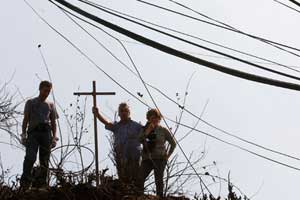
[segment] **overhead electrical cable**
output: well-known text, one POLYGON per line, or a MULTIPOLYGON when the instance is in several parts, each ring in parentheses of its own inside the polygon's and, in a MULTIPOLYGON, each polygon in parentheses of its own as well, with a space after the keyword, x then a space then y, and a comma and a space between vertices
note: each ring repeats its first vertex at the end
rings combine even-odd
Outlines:
POLYGON ((300 7, 300 2, 299 2, 295 0, 288 0, 291 2, 300 7))
MULTIPOLYGON (((78 0, 80 1, 87 4, 92 5, 95 7, 104 9, 133 19, 142 22, 161 28, 176 33, 195 39, 223 48, 229 50, 245 55, 258 59, 280 66, 284 67, 291 70, 299 73, 300 71, 296 69, 293 68, 293 67, 278 63, 269 59, 264 58, 248 53, 238 50, 219 44, 215 42, 210 41, 199 37, 197 36, 192 35, 188 33, 182 32, 165 26, 159 25, 155 23, 147 21, 122 12, 109 8, 93 2, 85 0, 78 0)), ((222 55, 226 57, 231 59, 236 60, 235 58, 230 58, 232 57, 228 56, 221 54, 222 55)), ((210 49, 206 49, 206 50, 211 51, 210 49)), ((214 53, 219 54, 218 52, 214 52, 214 53)), ((202 47, 203 46, 199 47, 202 48, 202 47)), ((250 62, 252 61, 247 61, 250 62)))
MULTIPOLYGON (((131 92, 123 86, 117 81, 113 78, 107 73, 94 61, 78 47, 70 40, 56 29, 43 18, 26 0, 23 0, 32 10, 44 23, 54 31, 68 43, 74 48, 90 62, 99 70, 103 73, 109 78, 122 89, 128 93, 129 95, 133 97, 141 103, 149 108, 150 108, 150 106, 141 100, 131 92)), ((294 169, 298 171, 300 170, 296 167, 291 166, 287 164, 282 163, 282 165, 289 168, 294 169)), ((181 126, 186 126, 186 128, 192 129, 198 132, 201 131, 187 125, 181 123, 181 126)), ((280 162, 272 159, 266 159, 270 161, 278 164, 282 162, 280 162)), ((177 122, 168 118, 167 119, 172 121, 177 123, 177 122)), ((252 155, 254 155, 259 156, 261 154, 256 154, 256 153, 252 155)), ((268 158, 264 156, 260 157, 265 159, 268 158)), ((232 143, 226 142, 226 144, 230 145, 232 143)), ((238 145, 233 145, 238 148, 240 146, 238 145)), ((220 141, 224 143, 223 140, 218 140, 220 141)), ((240 150, 243 150, 243 147, 241 147, 240 150)), ((211 137, 216 139, 218 137, 211 137)))
POLYGON ((163 10, 182 16, 188 18, 204 23, 223 29, 241 34, 258 40, 274 47, 281 50, 298 57, 300 57, 300 55, 291 51, 283 48, 286 48, 291 49, 291 50, 300 52, 300 49, 295 47, 277 42, 267 39, 240 31, 230 28, 226 26, 221 25, 206 21, 192 16, 178 12, 174 10, 160 6, 146 1, 140 0, 136 0, 147 5, 163 10))
MULTIPOLYGON (((148 86, 155 90, 167 99, 175 104, 192 116, 196 118, 204 123, 209 126, 227 135, 244 142, 255 146, 268 151, 296 160, 300 161, 300 158, 284 153, 278 151, 264 146, 251 141, 245 139, 228 132, 221 129, 210 123, 198 116, 193 113, 185 107, 181 105, 163 92, 159 89, 151 84, 145 82, 148 86)), ((122 65, 127 69, 134 75, 138 78, 138 74, 137 74, 128 66, 122 61, 112 52, 83 27, 70 17, 69 14, 92 26, 103 31, 115 40, 120 41, 119 39, 111 35, 111 34, 97 26, 86 20, 66 10, 62 9, 64 8, 58 7, 63 10, 64 13, 78 26, 91 37, 112 56, 122 65)))
POLYGON ((155 41, 147 38, 143 36, 130 31, 110 22, 104 20, 81 9, 63 0, 56 0, 54 1, 63 5, 77 13, 90 19, 102 25, 126 36, 141 42, 156 49, 166 53, 200 65, 234 76, 245 79, 265 84, 288 89, 300 91, 300 85, 294 83, 282 81, 261 76, 244 72, 234 69, 229 68, 218 64, 201 59, 185 53, 183 52, 155 41))
POLYGON ((298 10, 294 8, 293 7, 288 5, 288 4, 281 2, 277 0, 273 0, 273 1, 286 7, 290 9, 299 13, 300 13, 300 10, 298 10))
MULTIPOLYGON (((253 63, 250 62, 228 54, 209 48, 198 44, 187 40, 168 33, 154 28, 138 22, 119 15, 106 10, 93 4, 86 3, 101 10, 110 14, 121 18, 139 25, 149 29, 160 33, 176 39, 181 41, 192 45, 209 51, 225 56, 238 61, 252 66, 269 72, 280 75, 297 80, 299 81, 300 79, 299 77, 282 72, 272 69, 253 63)), ((83 2, 87 2, 84 0, 79 0, 79 1, 83 2)))

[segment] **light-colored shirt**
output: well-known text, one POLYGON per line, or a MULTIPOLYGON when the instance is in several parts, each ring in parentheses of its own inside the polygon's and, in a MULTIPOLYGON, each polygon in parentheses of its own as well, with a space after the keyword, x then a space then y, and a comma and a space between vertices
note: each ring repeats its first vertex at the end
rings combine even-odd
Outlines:
POLYGON ((47 101, 42 102, 39 97, 37 97, 27 101, 25 105, 24 113, 28 113, 29 117, 29 120, 28 131, 32 130, 40 124, 47 124, 51 125, 51 121, 54 120, 58 119, 58 115, 55 107, 54 104, 47 101))
POLYGON ((147 140, 149 140, 145 133, 145 129, 142 129, 142 130, 139 137, 141 143, 146 145, 143 145, 143 149, 142 156, 143 160, 152 159, 165 159, 167 155, 166 142, 167 141, 170 145, 170 152, 171 154, 174 150, 176 146, 176 144, 175 140, 169 131, 169 130, 161 126, 158 126, 158 127, 154 129, 154 132, 149 134, 155 134, 151 136, 151 145, 147 145, 150 143, 147 144, 147 140))
POLYGON ((105 128, 108 130, 112 131, 114 135, 114 146, 116 149, 119 156, 123 159, 131 159, 136 160, 140 159, 141 151, 141 146, 139 140, 139 134, 142 128, 142 125, 132 120, 130 120, 126 122, 120 122, 114 123, 112 127, 106 126, 105 128))

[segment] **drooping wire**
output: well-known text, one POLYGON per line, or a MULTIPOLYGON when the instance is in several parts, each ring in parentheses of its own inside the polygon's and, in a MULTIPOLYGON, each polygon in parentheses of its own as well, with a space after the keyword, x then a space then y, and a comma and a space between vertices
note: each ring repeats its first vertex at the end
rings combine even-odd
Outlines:
POLYGON ((253 63, 252 63, 248 61, 219 51, 206 47, 190 41, 176 36, 171 34, 154 28, 141 23, 136 21, 120 15, 104 9, 99 6, 96 4, 86 0, 77 0, 79 1, 89 5, 98 9, 102 11, 112 15, 123 19, 131 22, 137 24, 146 28, 162 34, 178 40, 192 45, 218 54, 225 56, 238 61, 252 66, 269 72, 280 75, 297 80, 299 81, 300 79, 299 77, 282 72, 272 69, 253 63))
POLYGON ((250 34, 237 30, 224 26, 210 22, 204 20, 185 14, 181 13, 171 9, 160 6, 146 1, 140 0, 136 0, 147 5, 161 9, 184 17, 188 18, 204 23, 220 28, 226 30, 238 33, 258 40, 262 42, 272 46, 278 49, 293 55, 299 57, 300 57, 300 55, 283 48, 287 48, 296 51, 300 52, 300 49, 289 45, 287 45, 277 42, 262 38, 262 37, 257 36, 250 34))
MULTIPOLYGON (((54 0, 58 3, 67 7, 75 12, 88 18, 100 24, 126 36, 133 39, 152 47, 158 50, 177 57, 186 60, 215 70, 226 74, 244 79, 261 83, 278 87, 295 90, 300 91, 300 85, 293 83, 274 79, 249 73, 234 69, 226 67, 222 65, 204 60, 191 55, 185 53, 181 51, 158 42, 150 39, 139 34, 137 34, 120 26, 110 22, 102 19, 85 11, 74 5, 64 0, 54 0)), ((53 2, 52 0, 49 1, 53 2)))
POLYGON ((137 97, 123 86, 116 80, 106 72, 94 61, 85 53, 69 39, 59 31, 55 28, 42 17, 31 5, 27 0, 23 0, 32 10, 47 26, 55 32, 63 39, 75 49, 82 55, 92 64, 99 70, 102 72, 111 80, 122 89, 132 96, 136 98, 139 102, 150 108, 150 106, 149 106, 139 98, 137 97))
POLYGON ((291 2, 300 7, 300 2, 299 2, 295 0, 288 0, 291 2))
MULTIPOLYGON (((219 128, 212 124, 204 120, 203 120, 201 116, 199 117, 183 106, 181 105, 170 97, 166 95, 166 94, 156 87, 146 82, 145 82, 147 85, 155 90, 165 97, 167 99, 172 102, 191 115, 204 123, 209 126, 227 135, 244 142, 255 146, 270 152, 278 154, 295 160, 300 161, 300 158, 283 153, 264 146, 251 141, 245 139, 228 132, 223 130, 224 129, 219 128)), ((62 11, 69 13, 66 15, 70 14, 75 17, 101 30, 104 30, 99 27, 81 18, 66 10, 62 11)), ((128 66, 123 62, 119 59, 116 59, 134 75, 138 77, 138 75, 129 68, 131 67, 128 66)), ((84 29, 87 34, 92 35, 79 24, 74 20, 75 23, 82 29, 84 29)), ((116 40, 120 42, 119 39, 106 32, 104 32, 108 34, 116 40)), ((95 40, 103 46, 100 41, 93 37, 95 40)), ((109 53, 113 55, 114 59, 116 57, 110 50, 109 53)), ((64 8, 58 7, 62 10, 64 8)), ((74 21, 73 20, 71 17, 72 21, 74 21)))
POLYGON ((300 11, 296 9, 291 6, 288 5, 288 4, 281 2, 277 0, 272 0, 275 2, 288 8, 292 10, 298 12, 296 13, 300 13, 300 11))
MULTIPOLYGON (((265 61, 247 60, 248 61, 253 63, 266 65, 273 66, 281 66, 289 69, 298 73, 300 73, 300 71, 298 70, 300 67, 300 66, 283 64, 278 63, 274 61, 268 61, 268 59, 260 57, 257 58, 260 60, 259 58, 266 59, 265 61)), ((214 55, 210 54, 202 53, 194 51, 188 50, 183 50, 183 52, 193 55, 206 57, 218 59, 229 60, 233 60, 233 59, 223 56, 214 55)), ((119 40, 122 41, 125 45, 125 43, 138 46, 146 46, 146 45, 139 42, 135 42, 130 40, 122 39, 119 40)), ((235 49, 237 53, 237 51, 240 51, 235 49)), ((251 55, 253 54, 249 54, 251 55)), ((256 55, 252 55, 254 56, 256 55)))
MULTIPOLYGON (((39 44, 38 47, 39 52, 43 61, 45 67, 50 81, 53 83, 53 81, 49 70, 49 66, 48 65, 45 57, 43 53, 41 48, 41 44, 39 44)), ((60 124, 60 120, 58 119, 56 119, 59 131, 60 136, 60 140, 61 146, 63 145, 63 141, 62 132, 60 124)), ((52 88, 51 95, 52 93, 53 102, 56 110, 57 106, 56 99, 54 90, 56 89, 52 88)), ((63 158, 63 151, 61 148, 61 158, 63 158)), ((61 161, 62 163, 62 160, 61 161)))
POLYGON ((206 18, 210 20, 220 24, 234 30, 239 31, 238 29, 228 24, 213 18, 203 13, 191 8, 191 7, 186 6, 186 5, 174 0, 166 0, 177 5, 188 10, 194 12, 192 13, 196 13, 196 14, 206 18))
MULTIPOLYGON (((32 10, 44 23, 54 31, 67 42, 74 48, 83 56, 97 68, 109 78, 122 89, 131 96, 147 107, 150 108, 150 106, 142 101, 136 96, 131 92, 115 80, 98 65, 86 54, 65 36, 56 29, 43 18, 26 0, 23 0, 32 10)), ((227 142, 216 137, 211 135, 212 137, 213 138, 222 142, 240 149, 249 153, 247 149, 231 143, 227 142)), ((268 157, 253 152, 253 155, 257 156, 277 164, 278 164, 282 163, 273 159, 268 159, 268 157)), ((284 163, 280 165, 299 171, 300 169, 297 168, 284 163)), ((181 126, 183 126, 189 129, 192 129, 198 132, 201 132, 201 130, 196 129, 187 125, 181 123, 181 126)), ((168 118, 167 119, 175 123, 178 123, 174 120, 172 120, 168 118)))
MULTIPOLYGON (((159 90, 156 90, 162 93, 161 94, 180 107, 184 109, 190 114, 203 122, 213 128, 220 131, 225 134, 235 138, 243 141, 249 144, 251 144, 258 147, 263 148, 265 150, 271 151, 271 152, 279 154, 283 156, 285 156, 293 159, 300 160, 300 159, 294 156, 291 156, 287 154, 277 151, 271 149, 255 143, 244 139, 240 137, 225 131, 204 120, 194 114, 190 111, 186 109, 180 105, 175 101, 163 93, 159 90)), ((96 25, 95 27, 97 27, 96 25)))
MULTIPOLYGON (((238 50, 232 48, 224 45, 201 38, 197 36, 192 35, 188 33, 183 32, 164 26, 156 24, 157 23, 150 22, 146 20, 138 18, 133 16, 104 6, 93 2, 89 1, 89 3, 93 4, 102 8, 121 15, 128 17, 132 19, 152 25, 163 29, 189 37, 210 44, 229 50, 245 55, 251 57, 265 61, 276 65, 281 66, 288 69, 299 73, 300 71, 293 68, 293 67, 278 63, 269 59, 264 58, 248 53, 238 50)), ((260 64, 266 64, 264 63, 257 63, 260 64)), ((227 58, 230 58, 228 57, 224 56, 227 58)), ((248 61, 251 62, 253 61, 248 61)))
MULTIPOLYGON (((208 16, 209 15, 203 14, 204 13, 198 11, 179 2, 175 0, 166 0, 173 3, 177 5, 201 16, 213 21, 222 25, 230 28, 238 32, 239 33, 243 34, 246 33, 228 24, 213 18, 208 16)), ((252 35, 250 35, 250 37, 254 38, 255 39, 259 40, 270 45, 270 44, 266 39, 255 36, 256 37, 252 37, 252 35)), ((273 47, 277 48, 279 47, 275 46, 273 47)), ((281 48, 278 49, 282 50, 281 48)), ((249 35, 247 33, 248 37, 249 35)), ((275 1, 277 0, 273 0, 275 1)), ((290 0, 292 1, 294 0, 290 0)))
MULTIPOLYGON (((300 171, 300 168, 296 167, 293 166, 276 160, 263 155, 257 153, 253 151, 247 149, 238 145, 228 142, 213 135, 195 128, 185 124, 181 123, 180 124, 181 126, 195 131, 205 135, 209 137, 219 141, 226 144, 237 148, 243 151, 247 152, 251 154, 270 161, 278 164, 295 170, 300 171)), ((176 123, 176 121, 168 118, 168 120, 174 123, 176 123)))

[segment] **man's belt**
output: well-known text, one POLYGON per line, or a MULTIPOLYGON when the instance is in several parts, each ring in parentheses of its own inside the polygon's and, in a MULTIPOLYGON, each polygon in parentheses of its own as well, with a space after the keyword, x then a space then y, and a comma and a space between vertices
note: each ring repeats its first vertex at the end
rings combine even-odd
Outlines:
POLYGON ((39 123, 35 128, 34 127, 32 131, 36 131, 43 132, 48 131, 52 128, 51 127, 48 123, 39 123))

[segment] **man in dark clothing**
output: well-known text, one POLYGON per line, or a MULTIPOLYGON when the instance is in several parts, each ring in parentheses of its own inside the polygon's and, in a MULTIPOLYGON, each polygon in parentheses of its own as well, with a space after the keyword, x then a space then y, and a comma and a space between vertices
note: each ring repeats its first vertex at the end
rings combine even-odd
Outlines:
POLYGON ((116 166, 119 178, 123 183, 136 183, 137 181, 141 154, 141 146, 139 140, 139 134, 142 128, 142 125, 130 119, 130 111, 129 106, 125 103, 121 103, 118 110, 120 121, 115 123, 110 122, 105 119, 99 112, 98 108, 93 108, 94 113, 100 121, 104 124, 106 129, 113 132, 114 142, 113 146, 115 155, 116 166))
POLYGON ((24 117, 22 126, 22 130, 21 139, 22 143, 26 148, 26 152, 24 161, 23 166, 23 173, 21 179, 21 188, 25 189, 29 188, 33 180, 32 176, 32 172, 33 166, 36 160, 38 150, 39 151, 40 171, 36 181, 36 187, 47 187, 47 178, 49 162, 51 148, 55 147, 57 142, 56 131, 56 120, 58 117, 54 104, 47 101, 46 100, 49 95, 52 88, 52 84, 47 81, 42 81, 39 86, 39 96, 35 98, 28 100, 25 105, 24 113, 24 117))

